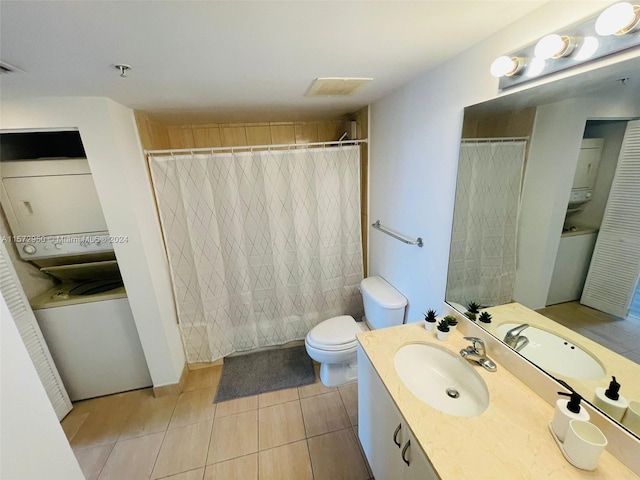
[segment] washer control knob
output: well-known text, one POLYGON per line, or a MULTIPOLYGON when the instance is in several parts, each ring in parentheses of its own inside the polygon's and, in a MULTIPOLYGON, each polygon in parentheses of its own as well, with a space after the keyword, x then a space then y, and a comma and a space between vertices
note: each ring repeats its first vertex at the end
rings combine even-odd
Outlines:
POLYGON ((54 246, 56 249, 61 250, 63 247, 64 246, 60 243, 55 243, 54 246))
POLYGON ((27 255, 32 255, 36 253, 36 248, 34 245, 28 244, 26 245, 24 245, 23 248, 24 253, 29 254, 27 255))

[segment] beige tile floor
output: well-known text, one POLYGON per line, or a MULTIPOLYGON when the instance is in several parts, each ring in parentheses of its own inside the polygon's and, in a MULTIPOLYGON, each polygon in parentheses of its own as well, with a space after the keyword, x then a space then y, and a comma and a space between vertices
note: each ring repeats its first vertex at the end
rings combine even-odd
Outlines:
POLYGON ((62 425, 87 480, 147 480, 154 479, 189 480, 366 480, 372 478, 357 438, 357 383, 330 389, 321 384, 316 374, 316 384, 213 404, 222 367, 214 366, 190 371, 182 395, 155 398, 149 388, 75 403, 71 413, 62 421, 62 425))

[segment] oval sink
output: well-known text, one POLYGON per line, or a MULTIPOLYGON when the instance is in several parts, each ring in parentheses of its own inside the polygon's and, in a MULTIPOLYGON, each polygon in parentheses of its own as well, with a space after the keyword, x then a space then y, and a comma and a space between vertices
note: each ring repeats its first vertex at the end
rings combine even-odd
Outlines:
MULTIPOLYGON (((606 372, 600 362, 590 354, 571 341, 551 332, 532 326, 530 326, 520 333, 529 339, 529 343, 519 351, 524 357, 550 373, 554 373, 569 378, 588 380, 597 380, 603 378, 606 372)), ((515 323, 506 323, 498 326, 496 330, 498 338, 504 339, 507 331, 519 325, 515 323)))
POLYGON ((465 360, 446 349, 433 344, 419 343, 413 343, 402 346, 396 353, 394 357, 394 366, 399 377, 406 387, 418 398, 429 405, 445 413, 453 415, 467 417, 480 415, 489 406, 489 394, 485 382, 475 370, 465 360))

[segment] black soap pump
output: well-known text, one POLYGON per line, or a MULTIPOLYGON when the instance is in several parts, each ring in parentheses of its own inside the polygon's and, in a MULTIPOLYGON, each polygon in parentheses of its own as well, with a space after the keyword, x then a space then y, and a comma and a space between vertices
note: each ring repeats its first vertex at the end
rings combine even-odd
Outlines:
POLYGON ((557 399, 556 406, 553 419, 551 425, 553 432, 560 441, 564 442, 565 436, 569 426, 569 422, 574 419, 584 421, 589 421, 590 417, 589 413, 581 407, 580 402, 582 398, 579 394, 572 390, 570 393, 558 392, 559 395, 570 397, 569 399, 557 399))
POLYGON ((612 376, 612 379, 607 390, 604 393, 607 398, 614 400, 619 400, 619 391, 621 387, 621 385, 616 381, 615 376, 612 376))
POLYGON ((560 395, 571 397, 567 404, 567 409, 574 413, 579 414, 581 410, 580 402, 583 398, 576 392, 570 392, 572 393, 556 392, 560 395))
POLYGON ((615 421, 620 421, 626 412, 628 405, 628 401, 621 395, 619 393, 621 386, 616 379, 614 375, 607 389, 603 387, 596 387, 594 404, 605 413, 612 417, 615 421))

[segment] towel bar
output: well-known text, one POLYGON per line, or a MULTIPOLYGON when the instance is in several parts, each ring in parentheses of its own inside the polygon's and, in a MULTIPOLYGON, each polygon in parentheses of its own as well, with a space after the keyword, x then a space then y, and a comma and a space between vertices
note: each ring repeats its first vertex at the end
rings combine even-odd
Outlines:
POLYGON ((401 241, 406 244, 412 245, 416 245, 419 247, 423 247, 423 241, 421 237, 419 237, 415 240, 410 239, 401 235, 395 233, 387 229, 381 225, 379 220, 378 220, 370 226, 374 228, 379 230, 388 235, 396 239, 401 241))

